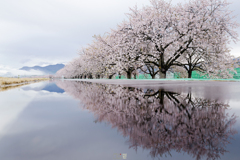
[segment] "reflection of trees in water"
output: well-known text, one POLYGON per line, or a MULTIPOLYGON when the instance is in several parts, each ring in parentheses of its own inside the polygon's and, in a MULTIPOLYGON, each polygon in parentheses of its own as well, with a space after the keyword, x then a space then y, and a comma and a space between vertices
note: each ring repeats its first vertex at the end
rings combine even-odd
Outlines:
POLYGON ((229 143, 229 138, 236 132, 230 127, 237 121, 235 116, 228 116, 225 111, 230 106, 226 103, 220 102, 217 100, 210 100, 194 97, 190 93, 184 94, 180 94, 163 90, 165 89, 155 90, 145 90, 137 88, 125 87, 114 85, 93 84, 84 82, 57 82, 58 86, 63 88, 68 93, 79 99, 84 103, 86 108, 93 112, 97 118, 97 122, 105 121, 118 129, 124 136, 129 137, 129 147, 137 150, 137 147, 141 147, 145 149, 149 149, 152 157, 162 156, 170 153, 171 149, 179 152, 184 151, 191 155, 196 159, 200 159, 204 156, 210 159, 216 159, 226 152, 225 148, 227 143, 229 143))

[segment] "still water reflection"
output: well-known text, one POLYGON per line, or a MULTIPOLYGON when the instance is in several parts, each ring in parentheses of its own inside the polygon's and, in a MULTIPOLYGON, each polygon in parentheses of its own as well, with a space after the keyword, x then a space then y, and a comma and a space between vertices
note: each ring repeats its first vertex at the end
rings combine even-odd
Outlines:
POLYGON ((115 84, 109 84, 73 81, 57 81, 55 82, 44 82, 33 84, 16 89, 0 92, 0 159, 7 160, 93 160, 103 159, 106 160, 123 159, 122 154, 128 154, 126 159, 135 160, 160 159, 170 160, 181 159, 187 160, 196 159, 205 159, 238 160, 240 156, 239 149, 240 151, 240 125, 238 116, 240 115, 239 103, 240 89, 238 83, 196 83, 180 85, 175 83, 169 84, 157 84, 153 81, 146 83, 142 81, 135 85, 133 81, 124 81, 123 85, 115 84))
POLYGON ((185 152, 193 158, 198 160, 203 158, 210 159, 215 159, 219 158, 227 152, 226 147, 230 140, 237 131, 232 127, 236 120, 236 116, 225 113, 230 107, 227 101, 223 101, 220 99, 210 99, 194 96, 191 90, 185 93, 179 93, 166 90, 164 88, 154 89, 146 89, 129 87, 118 85, 111 85, 97 84, 86 82, 58 82, 57 85, 62 88, 68 93, 76 98, 80 99, 84 105, 83 107, 91 111, 96 116, 96 122, 106 122, 119 131, 123 136, 128 137, 128 147, 136 150, 140 147, 147 150, 152 158, 161 157, 171 157, 171 152, 185 152))

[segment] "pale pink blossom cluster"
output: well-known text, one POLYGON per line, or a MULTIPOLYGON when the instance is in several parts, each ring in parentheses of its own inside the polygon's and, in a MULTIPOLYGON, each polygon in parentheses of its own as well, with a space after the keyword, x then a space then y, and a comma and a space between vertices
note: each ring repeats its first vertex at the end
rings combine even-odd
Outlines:
POLYGON ((225 0, 191 0, 185 3, 181 3, 174 5, 165 0, 150 0, 151 4, 140 9, 136 7, 130 9, 130 13, 127 14, 128 20, 123 22, 103 36, 94 36, 94 41, 88 47, 83 48, 79 58, 75 59, 59 72, 58 75, 63 75, 67 77, 90 78, 111 78, 115 75, 124 75, 128 78, 135 76, 141 72, 148 73, 154 78, 158 73, 160 78, 166 78, 167 71, 173 71, 183 70, 190 79, 193 71, 198 71, 209 77, 216 78, 226 78, 233 77, 234 69, 233 57, 230 54, 229 43, 232 41, 236 42, 239 38, 235 30, 239 25, 235 21, 228 8, 229 3, 225 0))

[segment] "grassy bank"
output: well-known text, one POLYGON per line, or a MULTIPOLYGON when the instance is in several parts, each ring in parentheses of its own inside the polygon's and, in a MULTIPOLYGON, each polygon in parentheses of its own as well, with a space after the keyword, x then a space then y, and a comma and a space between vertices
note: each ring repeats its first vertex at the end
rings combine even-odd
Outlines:
POLYGON ((39 81, 48 80, 48 78, 14 78, 0 77, 0 87, 3 87, 7 85, 12 85, 24 83, 34 82, 39 81))

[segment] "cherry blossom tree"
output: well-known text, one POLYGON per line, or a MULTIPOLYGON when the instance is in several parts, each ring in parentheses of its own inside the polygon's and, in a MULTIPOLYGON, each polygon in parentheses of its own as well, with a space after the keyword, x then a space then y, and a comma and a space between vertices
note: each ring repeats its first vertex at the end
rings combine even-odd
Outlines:
POLYGON ((127 74, 127 78, 131 80, 131 76, 133 72, 136 77, 137 71, 140 67, 144 65, 143 60, 144 57, 143 57, 141 53, 142 51, 140 46, 141 44, 137 42, 136 43, 136 38, 134 37, 132 31, 131 33, 132 27, 131 29, 131 24, 125 21, 122 24, 118 25, 118 26, 117 30, 113 30, 113 31, 112 35, 115 37, 116 45, 115 47, 118 52, 118 59, 115 61, 120 62, 120 66, 121 70, 125 72, 127 74))
POLYGON ((137 40, 146 43, 151 43, 152 49, 151 53, 148 52, 144 54, 151 58, 150 62, 159 68, 160 77, 165 78, 167 70, 174 65, 179 65, 176 61, 190 49, 195 48, 205 48, 212 47, 213 44, 219 46, 223 43, 217 41, 223 37, 230 39, 237 40, 236 32, 234 30, 237 26, 237 24, 233 22, 233 18, 230 16, 230 12, 226 7, 230 4, 225 1, 213 0, 194 0, 187 3, 174 6, 170 3, 163 0, 151 0, 151 6, 144 7, 143 9, 139 10, 135 8, 131 10, 132 12, 128 14, 129 20, 133 25, 133 29, 138 33, 136 36, 137 40))

